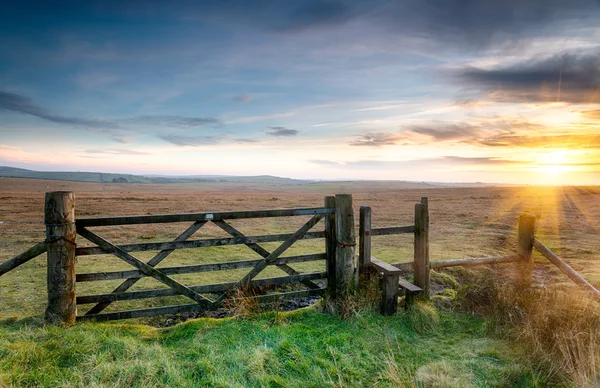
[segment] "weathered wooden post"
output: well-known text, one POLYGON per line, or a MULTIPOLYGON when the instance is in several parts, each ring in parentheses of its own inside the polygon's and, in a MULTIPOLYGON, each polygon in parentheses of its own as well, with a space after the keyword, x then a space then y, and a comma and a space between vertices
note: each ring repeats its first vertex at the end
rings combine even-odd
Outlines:
POLYGON ((75 251, 76 245, 75 241, 76 235, 74 205, 74 194, 70 192, 47 192, 45 198, 45 215, 47 254, 47 278, 48 304, 45 315, 46 320, 50 323, 66 326, 73 324, 77 315, 75 285, 75 266, 76 260, 75 251))
POLYGON ((336 235, 335 274, 335 288, 334 297, 339 301, 347 295, 353 285, 355 253, 355 239, 354 220, 352 195, 348 194, 337 194, 335 198, 336 214, 335 212, 336 235))
POLYGON ((422 197, 420 203, 415 204, 415 221, 414 244, 414 278, 415 284, 423 290, 421 295, 427 298, 429 297, 430 287, 430 273, 429 250, 429 224, 428 201, 428 197, 422 197))
POLYGON ((521 256, 521 260, 517 263, 520 281, 525 285, 531 285, 533 266, 533 260, 532 255, 535 236, 536 218, 530 215, 521 215, 519 219, 518 230, 518 236, 517 253, 521 256))
MULTIPOLYGON (((328 213, 324 219, 325 227, 325 244, 326 260, 327 282, 329 292, 333 298, 335 298, 336 284, 335 257, 336 259, 336 218, 335 213, 328 213)), ((336 209, 336 200, 334 196, 326 196, 324 199, 324 207, 330 209, 336 209)))
POLYGON ((371 257, 371 208, 369 207, 361 206, 360 210, 359 227, 359 245, 358 268, 359 277, 361 282, 368 283, 370 275, 371 257))

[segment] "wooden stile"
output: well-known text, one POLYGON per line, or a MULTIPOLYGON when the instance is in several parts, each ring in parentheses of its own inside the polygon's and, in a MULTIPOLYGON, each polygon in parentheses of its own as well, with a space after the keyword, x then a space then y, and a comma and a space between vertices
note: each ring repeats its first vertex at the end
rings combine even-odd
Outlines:
POLYGON ((414 245, 414 276, 415 284, 423 290, 423 296, 429 298, 430 282, 429 244, 429 226, 428 201, 426 197, 421 197, 421 203, 415 204, 415 222, 414 245))
POLYGON ((76 259, 75 251, 76 243, 76 236, 74 204, 74 193, 61 191, 63 192, 46 192, 44 221, 46 228, 47 269, 47 281, 48 305, 45 314, 46 322, 68 326, 74 323, 77 314, 75 273, 76 259))

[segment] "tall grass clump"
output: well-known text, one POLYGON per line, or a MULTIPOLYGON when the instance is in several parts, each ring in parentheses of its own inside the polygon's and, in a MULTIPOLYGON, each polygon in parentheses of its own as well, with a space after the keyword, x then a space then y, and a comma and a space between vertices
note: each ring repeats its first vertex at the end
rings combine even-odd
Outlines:
POLYGON ((554 285, 539 287, 531 287, 512 281, 509 277, 486 271, 468 273, 468 284, 459 291, 457 297, 457 304, 459 308, 486 316, 492 330, 508 337, 525 347, 525 352, 532 362, 547 373, 549 379, 576 387, 600 387, 600 304, 574 286, 567 288, 554 285))

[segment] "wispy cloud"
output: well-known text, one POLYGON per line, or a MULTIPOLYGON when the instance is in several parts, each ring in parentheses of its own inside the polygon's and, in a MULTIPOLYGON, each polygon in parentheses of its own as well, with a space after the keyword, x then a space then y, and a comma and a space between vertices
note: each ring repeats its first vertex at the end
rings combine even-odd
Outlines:
POLYGON ((395 145, 404 140, 406 140, 405 136, 393 133, 374 132, 370 132, 363 135, 359 135, 357 139, 349 142, 349 145, 354 146, 361 146, 378 147, 390 145, 395 145))
POLYGON ((340 166, 344 164, 339 162, 327 160, 314 159, 309 161, 311 163, 323 166, 340 166))
POLYGON ((125 122, 135 124, 150 125, 168 127, 175 127, 184 129, 188 129, 207 126, 212 127, 219 127, 223 125, 219 119, 210 117, 195 117, 172 115, 159 115, 155 116, 140 116, 127 119, 122 121, 125 122))
POLYGON ((119 155, 146 155, 150 154, 148 152, 144 152, 126 149, 88 149, 84 151, 82 151, 88 154, 98 154, 119 155))
POLYGON ((193 146, 212 145, 220 143, 224 138, 224 136, 186 136, 174 134, 167 134, 165 135, 159 135, 158 137, 165 141, 166 141, 178 146, 193 146))
POLYGON ((239 103, 247 103, 253 100, 253 96, 249 94, 241 94, 233 97, 233 101, 239 103))
POLYGON ((298 135, 300 132, 299 130, 287 128, 285 127, 269 127, 269 129, 265 131, 266 134, 271 136, 280 137, 289 137, 298 135))
POLYGON ((36 104, 33 100, 24 96, 14 93, 0 91, 0 110, 9 111, 35 117, 58 124, 63 124, 81 127, 94 128, 99 128, 115 129, 119 126, 113 122, 104 120, 90 119, 71 117, 59 115, 50 112, 36 104))

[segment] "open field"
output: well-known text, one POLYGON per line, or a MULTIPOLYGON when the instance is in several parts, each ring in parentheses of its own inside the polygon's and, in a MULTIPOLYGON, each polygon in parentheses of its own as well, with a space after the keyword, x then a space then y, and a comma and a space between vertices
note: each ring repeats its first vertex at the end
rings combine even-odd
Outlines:
MULTIPOLYGON (((426 189, 404 188, 399 182, 347 182, 293 186, 278 186, 262 184, 208 183, 157 185, 101 184, 43 180, 0 178, 0 255, 0 261, 5 261, 43 239, 43 199, 45 191, 70 190, 76 194, 76 217, 119 215, 174 213, 322 206, 324 196, 339 193, 354 193, 355 213, 357 218, 359 205, 372 207, 374 227, 412 224, 414 204, 423 196, 429 197, 431 226, 430 230, 431 260, 508 254, 515 251, 516 227, 519 214, 530 212, 538 217, 538 238, 560 255, 593 284, 600 285, 600 267, 597 263, 600 246, 600 187, 511 187, 426 189)), ((0 316, 39 315, 45 305, 45 254, 30 262, 0 278, 0 300, 3 307, 0 316)), ((168 241, 176 237, 188 224, 187 223, 107 227, 95 229, 112 241, 122 243, 168 241)), ((256 254, 246 247, 238 246, 177 250, 159 266, 185 265, 239 259, 257 258, 256 254)), ((374 236, 373 255, 389 262, 411 261, 412 255, 412 236, 374 236)), ((305 221, 305 217, 232 221, 233 225, 249 236, 254 234, 292 232, 305 221)), ((131 269, 129 265, 109 255, 79 257, 78 273, 123 269, 131 269)), ((195 285, 239 280, 247 270, 237 270, 175 276, 185 283, 195 285)), ((568 279, 536 254, 538 280, 569 283, 568 279)), ((120 281, 78 283, 78 295, 111 291, 120 281)), ((187 300, 180 296, 132 302, 121 301, 108 308, 121 309, 137 306, 141 303, 152 306, 187 300)), ((318 253, 324 251, 321 240, 298 241, 286 254, 318 253)), ((228 236, 214 225, 206 225, 195 234, 195 238, 228 236)), ((299 271, 323 271, 324 262, 294 264, 299 271)), ((153 279, 145 278, 132 289, 163 287, 153 279)), ((271 268, 263 272, 262 277, 283 275, 278 269, 271 268)), ((149 259, 154 252, 137 253, 140 258, 149 259)), ((92 245, 79 236, 79 246, 92 245)), ((274 249, 279 243, 266 243, 265 248, 274 249)))

